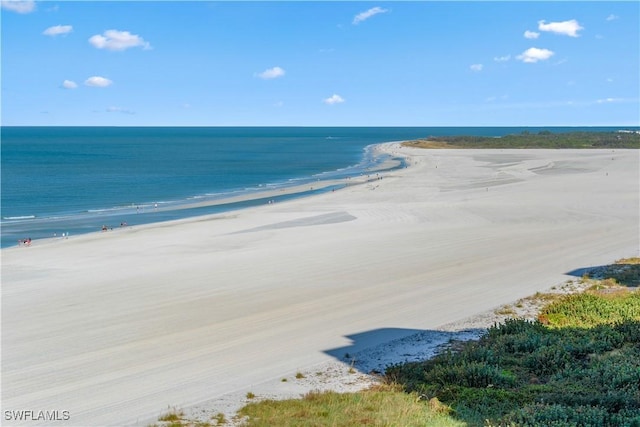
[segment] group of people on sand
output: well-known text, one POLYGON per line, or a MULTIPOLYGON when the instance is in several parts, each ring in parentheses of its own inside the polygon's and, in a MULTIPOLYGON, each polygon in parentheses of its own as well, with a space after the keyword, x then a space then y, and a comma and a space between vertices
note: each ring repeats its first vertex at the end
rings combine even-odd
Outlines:
MULTIPOLYGON (((31 236, 27 238, 23 239, 18 239, 18 246, 31 246, 32 240, 31 236)), ((62 233, 61 236, 63 239, 67 239, 69 235, 68 231, 67 233, 62 233)), ((55 238, 58 236, 57 233, 54 233, 53 236, 55 238)))
MULTIPOLYGON (((104 232, 109 230, 113 230, 113 227, 108 226, 106 225, 102 225, 101 230, 104 232)), ((126 227, 128 225, 126 221, 125 223, 124 221, 120 223, 120 227, 126 227)))

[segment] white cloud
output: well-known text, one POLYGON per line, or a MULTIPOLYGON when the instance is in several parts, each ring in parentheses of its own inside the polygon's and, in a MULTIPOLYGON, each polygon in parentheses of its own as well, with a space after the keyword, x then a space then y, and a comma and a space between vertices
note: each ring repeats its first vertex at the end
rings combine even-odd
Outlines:
POLYGON ((132 111, 124 108, 114 106, 106 108, 108 109, 105 110, 110 113, 115 113, 130 114, 134 114, 136 113, 132 111))
POLYGON ((284 106, 284 102, 283 101, 279 101, 273 104, 274 107, 278 107, 279 108, 284 106))
POLYGON ((526 63, 536 63, 536 62, 549 59, 555 53, 547 49, 541 49, 533 47, 523 52, 522 54, 517 56, 517 60, 518 59, 526 63))
POLYGON ((510 60, 511 58, 510 54, 505 56, 498 57, 494 57, 494 61, 499 62, 506 62, 510 60))
POLYGON ((505 94, 498 97, 499 96, 491 96, 487 98, 486 97, 486 102, 492 103, 498 101, 504 101, 508 99, 509 97, 509 95, 505 94))
POLYGON ((389 11, 388 9, 384 9, 380 7, 374 7, 366 11, 360 13, 355 16, 352 23, 356 25, 378 14, 390 12, 389 11))
POLYGON ((73 29, 71 25, 56 25, 58 26, 53 26, 48 28, 44 30, 42 34, 50 36, 54 36, 71 33, 73 29))
POLYGON ((624 99, 618 98, 606 98, 604 99, 599 99, 596 101, 598 104, 609 103, 615 103, 624 102, 624 99))
POLYGON ((66 89, 74 89, 78 87, 78 85, 73 81, 68 80, 64 80, 62 84, 62 87, 66 89))
POLYGON ((610 14, 606 19, 606 21, 611 21, 619 19, 619 16, 612 14, 610 14))
POLYGON ((471 70, 477 72, 482 71, 483 68, 483 64, 472 64, 470 67, 471 70))
POLYGON ((343 103, 346 101, 342 97, 336 94, 333 94, 332 96, 328 98, 323 100, 324 103, 329 105, 340 104, 338 103, 343 103))
POLYGON ((260 73, 257 73, 256 76, 263 79, 273 79, 281 77, 285 75, 285 70, 280 67, 276 66, 276 67, 271 68, 264 71, 260 73))
POLYGON ((4 9, 19 13, 24 14, 30 13, 36 10, 36 6, 35 1, 5 0, 0 1, 0 6, 4 9))
POLYGON ((524 33, 524 37, 528 39, 536 39, 538 38, 540 34, 536 32, 527 30, 524 33))
POLYGON ((106 78, 98 76, 92 76, 85 80, 84 84, 88 86, 95 87, 105 87, 110 86, 113 82, 110 80, 106 78))
POLYGON ((538 21, 538 30, 543 31, 552 32, 557 34, 570 36, 573 37, 579 37, 578 31, 585 29, 574 19, 566 21, 558 22, 551 22, 547 24, 544 20, 538 21))
POLYGON ((111 30, 107 30, 101 35, 95 35, 89 38, 89 43, 99 49, 105 49, 113 51, 121 51, 130 48, 137 47, 141 47, 144 49, 151 49, 151 45, 141 37, 127 31, 111 30))

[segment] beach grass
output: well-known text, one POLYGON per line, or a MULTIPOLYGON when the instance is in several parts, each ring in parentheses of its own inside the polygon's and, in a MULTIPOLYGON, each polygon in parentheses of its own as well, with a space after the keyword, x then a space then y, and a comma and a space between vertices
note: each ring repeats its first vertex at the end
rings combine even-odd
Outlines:
POLYGON ((464 426, 465 424, 452 418, 448 414, 451 409, 436 399, 424 400, 416 393, 404 393, 395 385, 380 385, 366 391, 356 393, 310 392, 301 399, 279 401, 275 400, 267 400, 249 404, 240 410, 239 415, 246 418, 244 426, 255 427, 280 426, 284 427, 303 426, 342 426, 346 427, 357 426, 445 426, 464 426))

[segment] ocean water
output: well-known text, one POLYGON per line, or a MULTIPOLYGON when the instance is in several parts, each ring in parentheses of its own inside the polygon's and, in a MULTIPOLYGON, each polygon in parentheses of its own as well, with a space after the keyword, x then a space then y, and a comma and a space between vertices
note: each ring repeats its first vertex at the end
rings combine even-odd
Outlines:
MULTIPOLYGON (((575 128, 437 128, 402 127, 391 128, 265 127, 1 127, 1 247, 11 246, 28 237, 35 239, 99 231, 102 225, 117 226, 123 222, 133 225, 225 211, 268 202, 260 199, 250 202, 193 208, 193 201, 205 201, 327 179, 360 175, 388 159, 372 155, 371 145, 386 142, 412 139, 433 135, 473 135, 498 136, 524 131, 550 130, 556 132, 581 129, 575 128)), ((586 128, 590 130, 612 131, 616 128, 586 128)))

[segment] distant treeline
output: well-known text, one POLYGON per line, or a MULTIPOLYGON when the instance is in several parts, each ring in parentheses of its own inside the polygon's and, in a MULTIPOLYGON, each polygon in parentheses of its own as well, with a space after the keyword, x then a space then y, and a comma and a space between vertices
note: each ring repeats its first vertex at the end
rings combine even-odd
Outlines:
POLYGON ((572 148, 619 148, 640 149, 640 133, 636 132, 585 132, 553 133, 549 131, 543 131, 536 133, 525 131, 519 134, 513 134, 500 137, 472 136, 461 135, 457 136, 431 136, 426 138, 404 143, 404 145, 422 148, 551 148, 555 149, 572 148))

